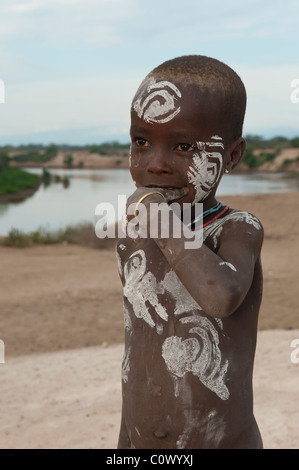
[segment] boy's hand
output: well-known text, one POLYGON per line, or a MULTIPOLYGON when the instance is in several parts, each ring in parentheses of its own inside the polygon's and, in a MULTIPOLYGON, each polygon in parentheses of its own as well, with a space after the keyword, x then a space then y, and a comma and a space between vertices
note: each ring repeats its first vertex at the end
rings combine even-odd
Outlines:
POLYGON ((164 202, 170 203, 178 200, 184 196, 188 191, 184 188, 176 188, 172 189, 168 188, 150 187, 140 187, 128 198, 127 205, 128 206, 135 203, 137 204, 140 199, 143 198, 142 202, 146 207, 153 202, 157 203, 164 202), (150 194, 146 197, 144 197, 148 194, 150 194))
MULTIPOLYGON (((163 203, 167 206, 167 205, 180 199, 187 193, 187 190, 183 188, 174 188, 144 187, 140 187, 128 198, 127 205, 127 211, 126 224, 134 217, 137 219, 139 228, 139 236, 146 232, 146 226, 149 225, 152 217, 156 220, 157 214, 154 210, 163 203), (151 208, 151 204, 155 204, 157 206, 151 208)), ((170 210, 169 208, 164 210, 170 210)))

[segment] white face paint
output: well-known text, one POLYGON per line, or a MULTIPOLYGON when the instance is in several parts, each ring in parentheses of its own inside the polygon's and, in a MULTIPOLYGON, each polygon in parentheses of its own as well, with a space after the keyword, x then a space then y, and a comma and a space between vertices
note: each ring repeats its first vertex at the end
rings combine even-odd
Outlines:
POLYGON ((168 81, 164 81, 156 82, 153 78, 148 81, 145 91, 143 88, 140 95, 133 104, 133 108, 139 117, 150 123, 165 123, 171 120, 179 113, 181 109, 177 101, 182 95, 179 89, 175 85, 168 81))
MULTIPOLYGON (((206 142, 198 141, 197 146, 199 152, 194 154, 193 159, 193 165, 191 165, 187 174, 189 183, 193 184, 195 191, 195 197, 193 204, 204 200, 215 186, 217 184, 222 173, 223 157, 220 152, 208 152, 205 147, 220 147, 224 149, 223 142, 215 141, 206 142)), ((222 138, 214 136, 210 139, 217 138, 218 140, 222 138)))

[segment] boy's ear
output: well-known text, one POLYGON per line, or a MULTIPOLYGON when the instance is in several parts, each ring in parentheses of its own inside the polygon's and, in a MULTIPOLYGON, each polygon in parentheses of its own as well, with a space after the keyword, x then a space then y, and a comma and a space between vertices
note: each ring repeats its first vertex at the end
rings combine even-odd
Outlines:
POLYGON ((245 152, 246 148, 246 143, 245 138, 241 137, 240 138, 233 142, 229 149, 226 160, 225 165, 225 170, 228 170, 228 172, 232 171, 237 165, 241 160, 245 152))

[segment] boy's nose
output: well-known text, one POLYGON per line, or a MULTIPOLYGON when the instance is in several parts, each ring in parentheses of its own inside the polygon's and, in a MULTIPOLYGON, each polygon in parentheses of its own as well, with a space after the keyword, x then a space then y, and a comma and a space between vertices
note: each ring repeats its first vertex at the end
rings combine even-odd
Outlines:
POLYGON ((159 174, 166 173, 172 173, 172 171, 171 166, 167 157, 165 153, 155 153, 151 159, 148 165, 147 169, 149 173, 159 174))

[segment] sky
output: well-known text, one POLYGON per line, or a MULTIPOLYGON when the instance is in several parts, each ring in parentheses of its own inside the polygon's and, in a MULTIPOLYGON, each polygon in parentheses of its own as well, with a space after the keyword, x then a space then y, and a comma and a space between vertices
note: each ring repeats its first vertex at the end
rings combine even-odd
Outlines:
POLYGON ((213 57, 226 63, 240 75, 247 89, 248 102, 243 135, 252 134, 267 138, 279 135, 291 138, 299 135, 299 1, 256 0, 147 0, 38 0, 32 1, 0 0, 0 145, 17 145, 29 143, 83 145, 110 141, 129 142, 130 112, 131 100, 140 83, 150 70, 164 61, 181 55, 200 54, 213 57))

